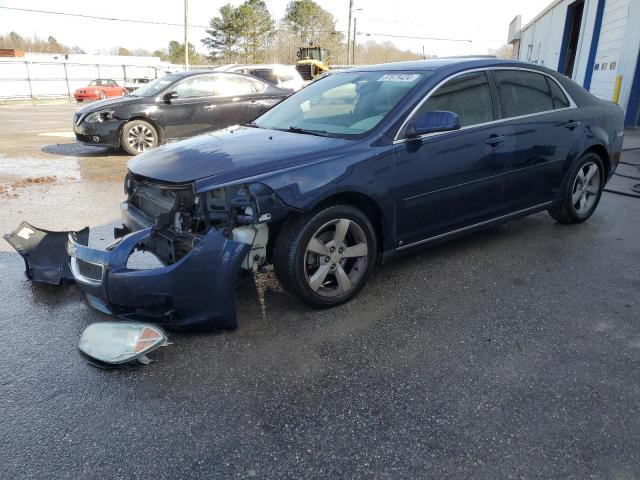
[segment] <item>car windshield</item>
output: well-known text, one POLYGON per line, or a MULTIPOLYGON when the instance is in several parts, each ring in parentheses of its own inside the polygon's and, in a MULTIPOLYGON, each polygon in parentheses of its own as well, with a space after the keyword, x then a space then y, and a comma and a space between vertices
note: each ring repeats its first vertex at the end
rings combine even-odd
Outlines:
POLYGON ((293 131, 300 133, 320 134, 347 138, 351 136, 364 134, 378 125, 394 106, 426 76, 429 72, 346 72, 333 74, 310 84, 305 88, 286 99, 256 119, 252 124, 262 128, 293 131))
POLYGON ((92 80, 89 84, 89 86, 107 86, 109 82, 109 80, 105 80, 95 79, 97 80, 92 80))
POLYGON ((128 95, 143 97, 148 97, 153 96, 157 94, 162 90, 169 85, 173 83, 181 77, 176 75, 169 75, 156 79, 140 87, 128 95))

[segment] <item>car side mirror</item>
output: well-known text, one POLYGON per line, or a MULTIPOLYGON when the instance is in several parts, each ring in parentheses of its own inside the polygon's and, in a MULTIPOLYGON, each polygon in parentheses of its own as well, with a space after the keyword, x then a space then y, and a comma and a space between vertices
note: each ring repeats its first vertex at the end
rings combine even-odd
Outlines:
POLYGON ((411 122, 407 126, 405 134, 407 138, 414 138, 418 136, 430 133, 456 130, 461 128, 459 116, 455 113, 450 111, 434 111, 422 112, 411 122))
POLYGON ((166 103, 170 103, 171 101, 172 100, 178 98, 178 93, 175 91, 170 91, 166 93, 165 93, 162 98, 166 103))

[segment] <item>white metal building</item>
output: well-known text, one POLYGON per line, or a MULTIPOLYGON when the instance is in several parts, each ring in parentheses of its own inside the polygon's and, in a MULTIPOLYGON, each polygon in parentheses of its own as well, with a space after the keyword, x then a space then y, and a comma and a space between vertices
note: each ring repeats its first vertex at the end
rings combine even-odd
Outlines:
POLYGON ((640 0, 555 0, 529 23, 520 29, 520 17, 516 17, 509 27, 509 41, 514 47, 515 54, 518 59, 549 67, 565 74, 600 98, 613 101, 617 75, 622 78, 619 102, 626 111, 626 125, 631 126, 640 125, 640 64, 638 60, 640 52, 640 0))

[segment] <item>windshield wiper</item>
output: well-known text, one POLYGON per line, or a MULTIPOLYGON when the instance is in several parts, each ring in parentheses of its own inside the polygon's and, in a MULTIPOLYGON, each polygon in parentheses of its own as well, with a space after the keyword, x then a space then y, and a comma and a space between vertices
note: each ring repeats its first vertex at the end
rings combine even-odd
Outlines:
POLYGON ((327 137, 331 137, 333 136, 330 132, 322 130, 307 129, 299 127, 294 126, 290 126, 288 130, 288 131, 296 133, 306 134, 327 137))
POLYGON ((240 125, 245 126, 256 128, 264 128, 258 125, 254 122, 246 122, 248 123, 243 123, 240 125))

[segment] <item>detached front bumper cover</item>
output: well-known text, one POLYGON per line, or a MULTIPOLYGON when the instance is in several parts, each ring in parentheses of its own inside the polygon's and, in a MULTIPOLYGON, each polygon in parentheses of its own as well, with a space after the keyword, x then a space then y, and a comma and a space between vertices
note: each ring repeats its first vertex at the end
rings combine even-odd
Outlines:
POLYGON ((23 221, 15 231, 4 237, 24 258, 28 278, 36 282, 58 284, 65 280, 74 280, 91 306, 105 313, 118 316, 124 319, 157 323, 170 329, 195 332, 236 328, 235 287, 240 266, 250 248, 248 244, 228 240, 213 228, 206 233, 186 256, 173 264, 158 268, 139 270, 127 268, 127 262, 132 252, 154 233, 150 227, 124 236, 105 250, 88 248, 89 228, 73 232, 53 232, 39 229, 23 221))
POLYGON ((71 270, 79 288, 83 291, 89 304, 100 311, 130 320, 150 321, 172 329, 194 332, 236 328, 235 295, 236 280, 240 266, 251 246, 227 239, 212 227, 191 251, 179 261, 164 267, 141 270, 127 269, 127 261, 133 250, 154 233, 149 228, 128 234, 117 243, 105 250, 90 249, 74 232, 70 233, 67 248, 71 270))

